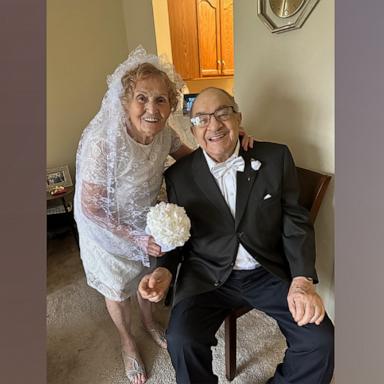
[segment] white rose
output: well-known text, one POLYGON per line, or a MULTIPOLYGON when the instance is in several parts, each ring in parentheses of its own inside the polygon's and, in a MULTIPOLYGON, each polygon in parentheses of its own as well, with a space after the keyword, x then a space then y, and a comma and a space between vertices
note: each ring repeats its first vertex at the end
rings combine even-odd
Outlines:
POLYGON ((160 203, 150 208, 150 209, 147 215, 147 223, 146 232, 153 236, 157 244, 161 246, 162 251, 168 251, 182 245, 189 239, 191 224, 184 208, 171 203, 160 202, 160 203))

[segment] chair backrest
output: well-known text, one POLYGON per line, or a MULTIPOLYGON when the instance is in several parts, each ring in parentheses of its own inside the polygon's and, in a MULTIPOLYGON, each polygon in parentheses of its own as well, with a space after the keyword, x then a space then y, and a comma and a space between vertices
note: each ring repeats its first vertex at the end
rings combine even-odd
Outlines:
POLYGON ((296 166, 300 187, 300 196, 299 200, 302 205, 307 208, 310 213, 310 220, 313 225, 316 218, 321 205, 322 201, 331 179, 331 176, 323 174, 317 172, 302 168, 296 166))

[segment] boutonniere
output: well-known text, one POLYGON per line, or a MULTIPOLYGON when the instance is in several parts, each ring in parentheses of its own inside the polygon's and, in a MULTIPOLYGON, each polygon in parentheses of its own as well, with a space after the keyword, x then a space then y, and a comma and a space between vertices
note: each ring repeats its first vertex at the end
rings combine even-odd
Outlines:
POLYGON ((254 171, 258 171, 260 168, 262 163, 258 160, 256 160, 252 158, 251 159, 251 167, 254 171))

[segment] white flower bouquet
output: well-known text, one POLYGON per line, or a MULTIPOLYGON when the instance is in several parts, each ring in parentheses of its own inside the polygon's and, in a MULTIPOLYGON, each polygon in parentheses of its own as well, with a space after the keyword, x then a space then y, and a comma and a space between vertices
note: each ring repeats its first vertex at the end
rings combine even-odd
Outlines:
POLYGON ((160 245, 163 252, 166 252, 183 245, 189 238, 191 225, 190 220, 187 215, 184 208, 171 203, 160 202, 153 207, 151 207, 147 215, 146 232, 155 239, 156 243, 160 245))

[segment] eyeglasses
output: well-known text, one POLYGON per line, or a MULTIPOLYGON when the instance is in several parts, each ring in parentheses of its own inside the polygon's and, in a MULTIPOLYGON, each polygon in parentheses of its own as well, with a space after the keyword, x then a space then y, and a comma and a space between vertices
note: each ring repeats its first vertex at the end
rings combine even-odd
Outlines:
POLYGON ((230 119, 234 113, 238 113, 237 112, 233 106, 226 106, 218 109, 212 113, 203 113, 191 118, 190 120, 193 126, 201 128, 204 128, 208 126, 210 122, 211 116, 214 116, 216 120, 222 122, 226 121, 230 119))

